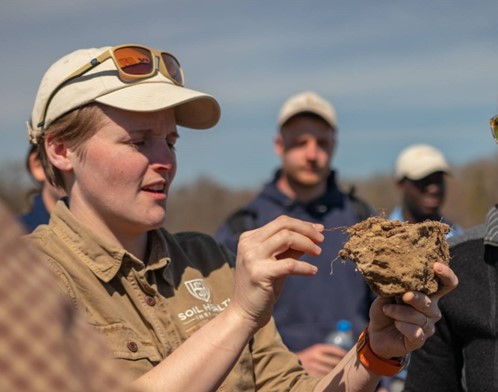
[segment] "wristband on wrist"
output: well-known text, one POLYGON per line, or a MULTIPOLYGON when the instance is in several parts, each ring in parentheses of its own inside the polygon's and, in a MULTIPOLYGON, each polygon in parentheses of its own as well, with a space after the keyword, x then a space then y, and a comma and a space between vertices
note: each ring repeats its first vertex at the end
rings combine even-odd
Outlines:
POLYGON ((409 362, 410 355, 408 354, 401 358, 385 359, 378 357, 372 350, 369 343, 368 330, 368 325, 360 335, 357 345, 357 354, 361 363, 369 370, 378 375, 383 376, 393 376, 406 368, 409 362))

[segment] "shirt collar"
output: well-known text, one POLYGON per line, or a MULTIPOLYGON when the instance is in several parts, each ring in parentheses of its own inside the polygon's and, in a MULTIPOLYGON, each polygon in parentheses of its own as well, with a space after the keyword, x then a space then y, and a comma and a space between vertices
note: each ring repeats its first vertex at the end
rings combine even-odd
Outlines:
MULTIPOLYGON (((108 243, 85 226, 77 221, 67 206, 67 199, 63 199, 57 203, 52 213, 52 218, 51 225, 53 229, 65 242, 69 243, 82 262, 87 265, 98 278, 107 283, 114 278, 125 261, 144 267, 144 263, 121 247, 108 243)), ((167 244, 157 230, 149 232, 149 249, 151 249, 145 270, 155 270, 164 267, 169 261, 167 254, 167 244)))

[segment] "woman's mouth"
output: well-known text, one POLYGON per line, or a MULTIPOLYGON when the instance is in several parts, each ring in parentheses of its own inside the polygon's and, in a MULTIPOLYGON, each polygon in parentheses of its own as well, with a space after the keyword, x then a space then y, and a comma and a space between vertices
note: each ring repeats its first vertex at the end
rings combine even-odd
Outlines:
POLYGON ((143 187, 142 189, 143 191, 157 193, 164 193, 165 191, 165 184, 156 184, 158 185, 154 185, 143 187))

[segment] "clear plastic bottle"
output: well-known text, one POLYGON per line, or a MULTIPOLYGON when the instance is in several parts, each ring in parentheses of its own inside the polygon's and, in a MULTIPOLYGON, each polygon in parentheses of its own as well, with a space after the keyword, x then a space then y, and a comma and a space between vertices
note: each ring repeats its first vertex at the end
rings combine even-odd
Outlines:
POLYGON ((339 320, 336 325, 336 329, 327 335, 325 342, 332 345, 340 347, 346 350, 350 350, 355 343, 353 337, 352 324, 349 320, 339 320))

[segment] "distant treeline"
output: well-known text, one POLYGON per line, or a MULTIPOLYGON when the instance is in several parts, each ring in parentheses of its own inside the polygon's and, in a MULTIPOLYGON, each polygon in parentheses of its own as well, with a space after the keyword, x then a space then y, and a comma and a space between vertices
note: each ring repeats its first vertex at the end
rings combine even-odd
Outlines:
MULTIPOLYGON (((169 196, 166 227, 172 232, 193 230, 213 234, 228 215, 251 199, 261 189, 234 189, 216 182, 206 177, 202 177, 187 185, 174 187, 169 196)), ((447 218, 466 228, 481 223, 490 207, 498 201, 498 154, 494 157, 473 162, 464 166, 454 168, 453 175, 448 178, 447 198, 443 211, 447 218)), ((346 192, 353 188, 356 194, 366 200, 379 212, 389 213, 398 201, 398 195, 392 175, 379 175, 366 179, 340 179, 341 186, 346 192)), ((25 172, 23 163, 9 163, 0 168, 0 197, 5 200, 12 210, 18 214, 29 208, 30 198, 28 192, 34 188, 25 172)))

